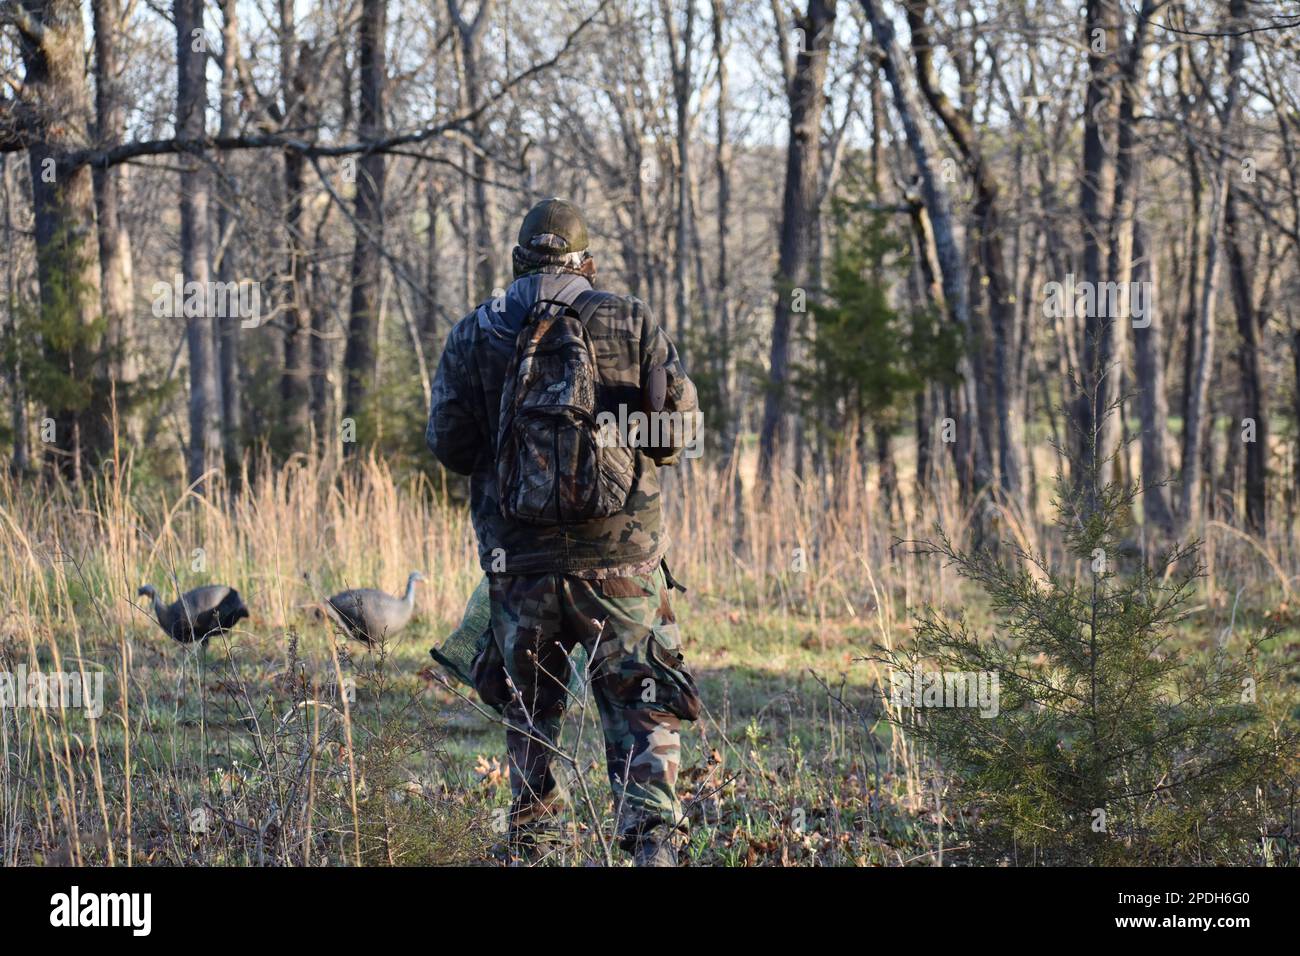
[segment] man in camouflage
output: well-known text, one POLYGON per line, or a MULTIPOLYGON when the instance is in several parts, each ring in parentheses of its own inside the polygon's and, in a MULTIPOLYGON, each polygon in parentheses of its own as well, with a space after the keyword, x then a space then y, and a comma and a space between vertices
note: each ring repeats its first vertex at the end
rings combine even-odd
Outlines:
POLYGON ((683 660, 680 636, 668 596, 672 580, 662 561, 670 542, 662 521, 658 467, 675 462, 696 437, 697 395, 672 343, 644 303, 630 296, 604 295, 585 323, 598 363, 597 399, 604 410, 644 409, 647 390, 660 394, 663 414, 673 422, 655 445, 636 449, 634 481, 621 513, 579 524, 539 527, 511 521, 501 509, 496 452, 502 391, 519 333, 536 302, 572 302, 592 287, 595 269, 583 216, 570 203, 552 198, 536 205, 524 219, 513 256, 515 279, 503 297, 486 301, 457 323, 449 335, 433 385, 427 443, 449 470, 470 476, 471 507, 482 566, 490 581, 493 641, 475 661, 471 673, 481 698, 505 715, 512 795, 510 824, 513 845, 526 845, 548 830, 567 801, 567 789, 552 769, 560 721, 570 698, 570 652, 579 645, 587 652, 591 691, 601 716, 620 843, 642 865, 676 865, 677 835, 685 826, 675 786, 680 759, 680 723, 697 717, 701 701, 683 660))

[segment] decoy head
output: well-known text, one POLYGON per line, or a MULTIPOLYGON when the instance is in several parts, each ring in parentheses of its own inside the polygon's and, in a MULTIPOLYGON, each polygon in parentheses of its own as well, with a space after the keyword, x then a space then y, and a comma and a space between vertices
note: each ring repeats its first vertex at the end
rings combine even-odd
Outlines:
POLYGON ((145 584, 140 587, 137 593, 137 596, 148 597, 152 599, 156 597, 156 589, 150 584, 145 584))

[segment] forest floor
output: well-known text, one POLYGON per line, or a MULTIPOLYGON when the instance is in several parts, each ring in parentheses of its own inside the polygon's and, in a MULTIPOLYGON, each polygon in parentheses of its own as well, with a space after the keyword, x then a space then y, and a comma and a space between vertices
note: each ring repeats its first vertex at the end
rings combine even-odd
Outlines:
MULTIPOLYGON (((427 653, 456 623, 418 618, 381 652, 370 653, 354 643, 340 646, 339 671, 352 695, 339 695, 329 630, 306 618, 296 638, 245 622, 231 636, 215 639, 202 663, 197 649, 177 646, 144 620, 132 641, 132 699, 148 701, 148 713, 132 713, 131 755, 136 862, 240 863, 272 860, 285 849, 263 834, 274 793, 308 785, 297 761, 308 734, 325 741, 315 769, 318 800, 334 830, 313 840, 315 862, 352 863, 359 846, 363 862, 407 864, 494 863, 509 795, 502 728, 465 687, 447 683, 427 653), (350 820, 350 782, 356 779, 360 841, 350 820), (346 738, 350 733, 356 765, 348 775, 346 738)), ((684 726, 680 789, 692 834, 684 857, 693 865, 846 865, 961 862, 949 827, 940 828, 935 795, 890 757, 891 730, 878 711, 868 628, 851 620, 816 624, 784 616, 697 609, 678 598, 688 660, 700 684, 706 710, 698 722, 684 726)), ((556 757, 574 800, 567 837, 545 862, 561 865, 604 862, 613 812, 596 709, 573 703, 566 718, 559 747, 572 762, 556 757), (585 788, 572 778, 576 769, 585 775, 585 788)), ((127 757, 121 721, 100 721, 97 746, 105 790, 122 794, 127 757)), ((108 684, 104 711, 121 712, 120 689, 108 684)), ((107 644, 89 655, 101 660, 118 652, 107 644)), ((84 726, 70 735, 88 744, 84 726)), ((625 856, 609 846, 615 863, 625 856)))
MULTIPOLYGON (((326 626, 305 615, 289 629, 265 631, 252 621, 212 643, 207 658, 171 642, 144 619, 130 639, 131 688, 128 718, 133 727, 128 754, 120 720, 100 720, 95 738, 79 716, 68 716, 70 756, 91 786, 99 776, 118 829, 124 825, 125 769, 131 767, 133 859, 137 864, 357 863, 412 865, 496 865, 509 796, 502 729, 466 688, 446 681, 427 653, 456 623, 419 617, 381 652, 369 653, 355 643, 335 645, 326 626), (313 836, 305 818, 279 820, 279 807, 300 804, 305 789, 312 791, 318 830, 313 836), (354 694, 338 695, 338 673, 354 694)), ((700 683, 706 713, 684 729, 680 790, 692 832, 684 856, 689 865, 963 865, 971 810, 951 808, 939 780, 882 718, 871 649, 876 637, 870 624, 851 618, 815 622, 787 614, 752 614, 678 599, 687 655, 700 683)), ((572 865, 627 862, 609 840, 613 812, 596 709, 573 705, 559 743, 571 763, 556 758, 574 799, 567 836, 542 863, 572 865)), ((33 862, 58 862, 68 855, 106 863, 104 842, 92 839, 78 847, 31 847, 33 862)), ((121 689, 109 681, 104 702, 108 715, 122 713, 121 689)), ((117 646, 84 647, 91 659, 111 660, 117 646)), ((1180 637, 1190 647, 1208 631, 1192 625, 1180 637)), ((1277 643, 1294 646, 1298 633, 1290 621, 1277 643)), ((1238 608, 1239 629, 1264 622, 1238 608)))

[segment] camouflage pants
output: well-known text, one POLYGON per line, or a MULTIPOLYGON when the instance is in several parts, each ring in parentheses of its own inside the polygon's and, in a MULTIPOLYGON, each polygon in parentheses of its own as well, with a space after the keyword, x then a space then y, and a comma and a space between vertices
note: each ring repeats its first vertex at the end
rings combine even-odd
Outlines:
POLYGON ((675 786, 680 760, 680 722, 698 717, 700 702, 695 683, 682 658, 679 633, 662 570, 647 574, 591 580, 559 574, 490 576, 493 645, 474 666, 475 687, 486 702, 502 709, 508 725, 506 734, 512 795, 511 822, 518 827, 544 816, 565 802, 564 788, 552 773, 553 753, 546 744, 554 745, 566 706, 578 703, 571 692, 569 652, 578 644, 587 650, 590 688, 602 721, 608 772, 619 817, 617 830, 626 847, 639 833, 661 824, 680 826, 683 820, 675 786))

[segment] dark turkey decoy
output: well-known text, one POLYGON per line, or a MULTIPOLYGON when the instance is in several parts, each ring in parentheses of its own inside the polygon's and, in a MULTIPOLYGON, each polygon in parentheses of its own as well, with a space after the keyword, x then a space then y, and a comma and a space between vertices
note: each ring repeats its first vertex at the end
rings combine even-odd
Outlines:
POLYGON ((400 598, 378 589, 354 589, 341 592, 327 599, 329 615, 351 636, 370 647, 395 633, 408 623, 414 611, 415 582, 426 579, 420 571, 410 573, 404 597, 400 598))
POLYGON ((205 648, 210 636, 232 629, 239 620, 250 617, 248 609, 236 589, 222 585, 208 585, 184 593, 179 600, 169 605, 164 605, 153 586, 146 584, 139 589, 138 595, 151 598, 158 624, 170 637, 182 644, 202 643, 205 648))

